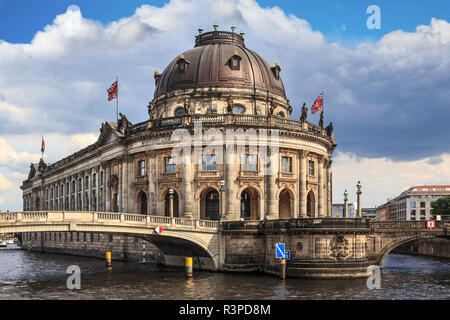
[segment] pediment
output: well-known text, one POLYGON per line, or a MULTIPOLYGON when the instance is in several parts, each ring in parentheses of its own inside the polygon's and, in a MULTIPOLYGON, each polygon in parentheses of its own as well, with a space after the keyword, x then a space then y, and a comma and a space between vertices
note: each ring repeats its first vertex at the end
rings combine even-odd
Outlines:
POLYGON ((36 171, 35 164, 31 164, 30 166, 30 170, 28 175, 28 179, 26 180, 30 180, 33 179, 36 175, 37 169, 36 171))
POLYGON ((120 137, 118 133, 115 129, 109 122, 104 122, 106 123, 102 123, 102 127, 100 128, 100 132, 101 132, 96 144, 98 146, 97 147, 105 145, 118 140, 120 139, 120 137))

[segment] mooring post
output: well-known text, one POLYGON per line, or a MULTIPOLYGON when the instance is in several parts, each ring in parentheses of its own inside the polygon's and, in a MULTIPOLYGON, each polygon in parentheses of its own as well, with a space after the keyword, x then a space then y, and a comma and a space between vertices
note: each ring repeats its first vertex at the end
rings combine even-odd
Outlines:
POLYGON ((281 259, 280 272, 280 278, 283 280, 285 280, 286 270, 286 261, 285 259, 281 259))
POLYGON ((193 272, 192 261, 192 257, 187 257, 186 256, 185 261, 186 277, 192 277, 193 272))
POLYGON ((110 271, 112 270, 111 261, 111 252, 107 251, 109 252, 106 252, 106 262, 107 270, 110 271))

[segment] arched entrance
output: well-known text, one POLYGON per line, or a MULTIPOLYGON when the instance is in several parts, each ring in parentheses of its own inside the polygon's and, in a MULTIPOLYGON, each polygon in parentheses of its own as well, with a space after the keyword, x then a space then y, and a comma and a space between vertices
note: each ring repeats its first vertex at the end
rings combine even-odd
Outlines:
MULTIPOLYGON (((173 217, 179 217, 179 197, 176 191, 174 189, 173 191, 173 217)), ((165 216, 171 217, 170 216, 170 194, 169 190, 167 190, 165 197, 165 216)))
POLYGON ((200 202, 200 211, 201 209, 200 215, 201 219, 210 220, 218 220, 219 216, 220 209, 220 200, 218 191, 214 189, 207 189, 202 192, 200 202))
POLYGON ((307 196, 307 216, 310 217, 315 217, 315 197, 313 191, 310 191, 307 196))
POLYGON ((258 220, 258 195, 257 191, 249 188, 244 189, 241 194, 240 209, 240 218, 246 220, 258 220))
POLYGON ((142 214, 146 215, 148 214, 147 209, 147 196, 145 192, 144 191, 140 191, 137 197, 137 211, 135 211, 139 214, 142 214))
POLYGON ((279 218, 281 219, 286 218, 290 218, 291 216, 291 198, 290 194, 288 190, 285 189, 281 191, 279 198, 279 218))

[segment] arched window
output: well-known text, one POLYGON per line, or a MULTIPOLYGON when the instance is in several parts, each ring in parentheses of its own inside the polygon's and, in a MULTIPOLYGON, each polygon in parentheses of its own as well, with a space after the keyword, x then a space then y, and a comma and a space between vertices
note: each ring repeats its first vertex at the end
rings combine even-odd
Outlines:
POLYGON ((307 196, 307 216, 312 218, 313 217, 315 216, 315 197, 313 191, 310 191, 307 196))
POLYGON ((238 51, 236 50, 233 55, 230 59, 230 68, 233 70, 240 70, 240 62, 241 58, 238 54, 238 51))
POLYGON ((184 108, 182 107, 180 107, 176 109, 174 113, 174 116, 177 117, 184 116, 186 113, 184 108))
POLYGON ((279 117, 285 118, 283 117, 285 117, 285 113, 281 111, 276 115, 279 117))
POLYGON ((233 107, 233 114, 244 114, 245 112, 245 107, 242 105, 238 104, 234 104, 233 107))
POLYGON ((218 220, 219 214, 219 203, 220 205, 219 199, 219 195, 217 191, 213 189, 206 193, 205 200, 205 219, 210 220, 218 220))

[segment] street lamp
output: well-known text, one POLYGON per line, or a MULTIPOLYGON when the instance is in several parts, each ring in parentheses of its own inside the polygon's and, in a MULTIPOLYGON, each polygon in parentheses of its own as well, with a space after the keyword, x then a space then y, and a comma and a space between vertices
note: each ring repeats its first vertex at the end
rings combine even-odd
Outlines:
POLYGON ((221 220, 225 218, 224 214, 223 216, 224 211, 224 207, 223 209, 224 203, 224 198, 225 186, 225 182, 226 181, 222 180, 220 182, 220 189, 219 189, 221 194, 220 197, 220 210, 218 220, 219 224, 221 220))
POLYGON ((169 191, 169 198, 170 200, 169 205, 170 217, 173 218, 173 205, 174 193, 174 189, 170 188, 169 191))
POLYGON ((344 195, 344 207, 343 218, 347 218, 348 216, 348 194, 347 190, 345 190, 344 195))

